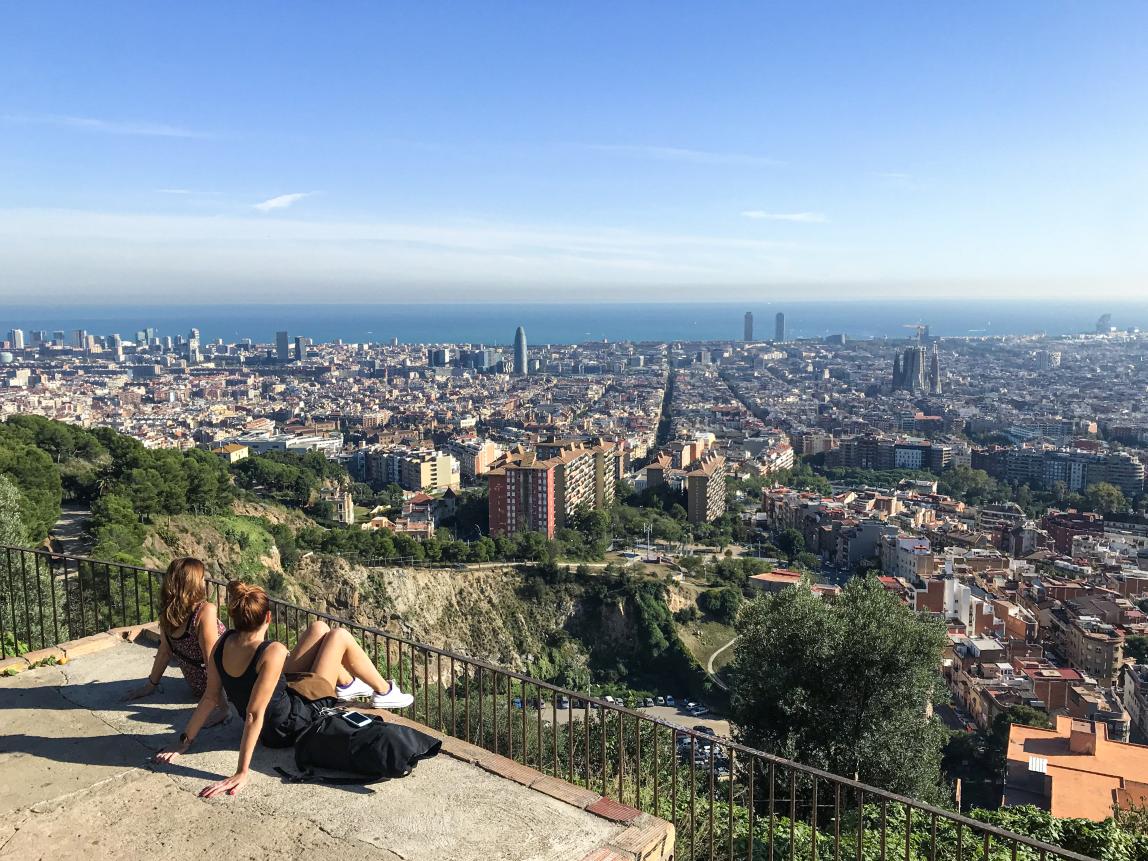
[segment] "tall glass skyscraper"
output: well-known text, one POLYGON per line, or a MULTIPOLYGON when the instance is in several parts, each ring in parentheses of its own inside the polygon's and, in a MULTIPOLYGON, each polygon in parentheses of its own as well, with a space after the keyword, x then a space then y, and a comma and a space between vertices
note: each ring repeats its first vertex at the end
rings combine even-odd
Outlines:
POLYGON ((526 335, 523 327, 519 326, 516 330, 514 338, 514 350, 513 371, 514 375, 526 375, 528 372, 528 357, 526 335))

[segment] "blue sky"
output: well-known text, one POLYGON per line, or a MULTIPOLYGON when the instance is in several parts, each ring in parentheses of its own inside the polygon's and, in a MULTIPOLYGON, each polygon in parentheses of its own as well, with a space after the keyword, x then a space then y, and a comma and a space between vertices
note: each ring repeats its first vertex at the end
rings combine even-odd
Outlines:
POLYGON ((0 296, 164 301, 311 301, 560 300, 972 296, 1142 296, 1148 269, 1148 3, 1040 3, 479 3, 7 4, 0 9, 0 259, 0 296))

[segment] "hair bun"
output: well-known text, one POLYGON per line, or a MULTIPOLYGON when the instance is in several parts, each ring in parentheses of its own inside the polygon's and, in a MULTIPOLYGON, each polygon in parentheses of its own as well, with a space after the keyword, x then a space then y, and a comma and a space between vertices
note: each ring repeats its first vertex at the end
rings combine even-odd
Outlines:
POLYGON ((265 590, 256 584, 246 583, 239 580, 232 580, 227 585, 228 610, 233 625, 240 630, 254 630, 263 623, 270 606, 269 598, 265 590))

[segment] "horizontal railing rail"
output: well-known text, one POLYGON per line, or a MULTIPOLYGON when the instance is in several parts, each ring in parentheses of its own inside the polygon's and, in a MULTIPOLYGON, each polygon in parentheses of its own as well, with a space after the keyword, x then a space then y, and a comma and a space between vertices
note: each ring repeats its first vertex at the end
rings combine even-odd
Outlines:
MULTIPOLYGON (((733 858, 799 861, 852 858, 858 861, 1012 861, 1016 859, 1094 861, 1087 856, 938 807, 555 685, 485 661, 273 597, 270 636, 292 646, 311 622, 320 621, 351 630, 384 675, 416 695, 407 715, 429 726, 616 801, 671 821, 677 830, 676 859, 733 858)), ((0 657, 9 657, 117 627, 155 621, 163 572, 145 567, 0 544, 0 657)), ((223 580, 209 578, 210 595, 227 621, 223 580)))

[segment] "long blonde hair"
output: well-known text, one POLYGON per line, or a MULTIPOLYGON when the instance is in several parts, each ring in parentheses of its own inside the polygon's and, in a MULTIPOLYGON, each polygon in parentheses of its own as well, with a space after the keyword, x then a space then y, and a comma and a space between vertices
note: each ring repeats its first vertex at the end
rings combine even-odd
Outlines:
POLYGON ((207 598, 205 567, 200 560, 192 557, 174 559, 168 567, 162 584, 160 614, 159 620, 161 628, 164 632, 170 634, 188 621, 194 608, 207 598))

